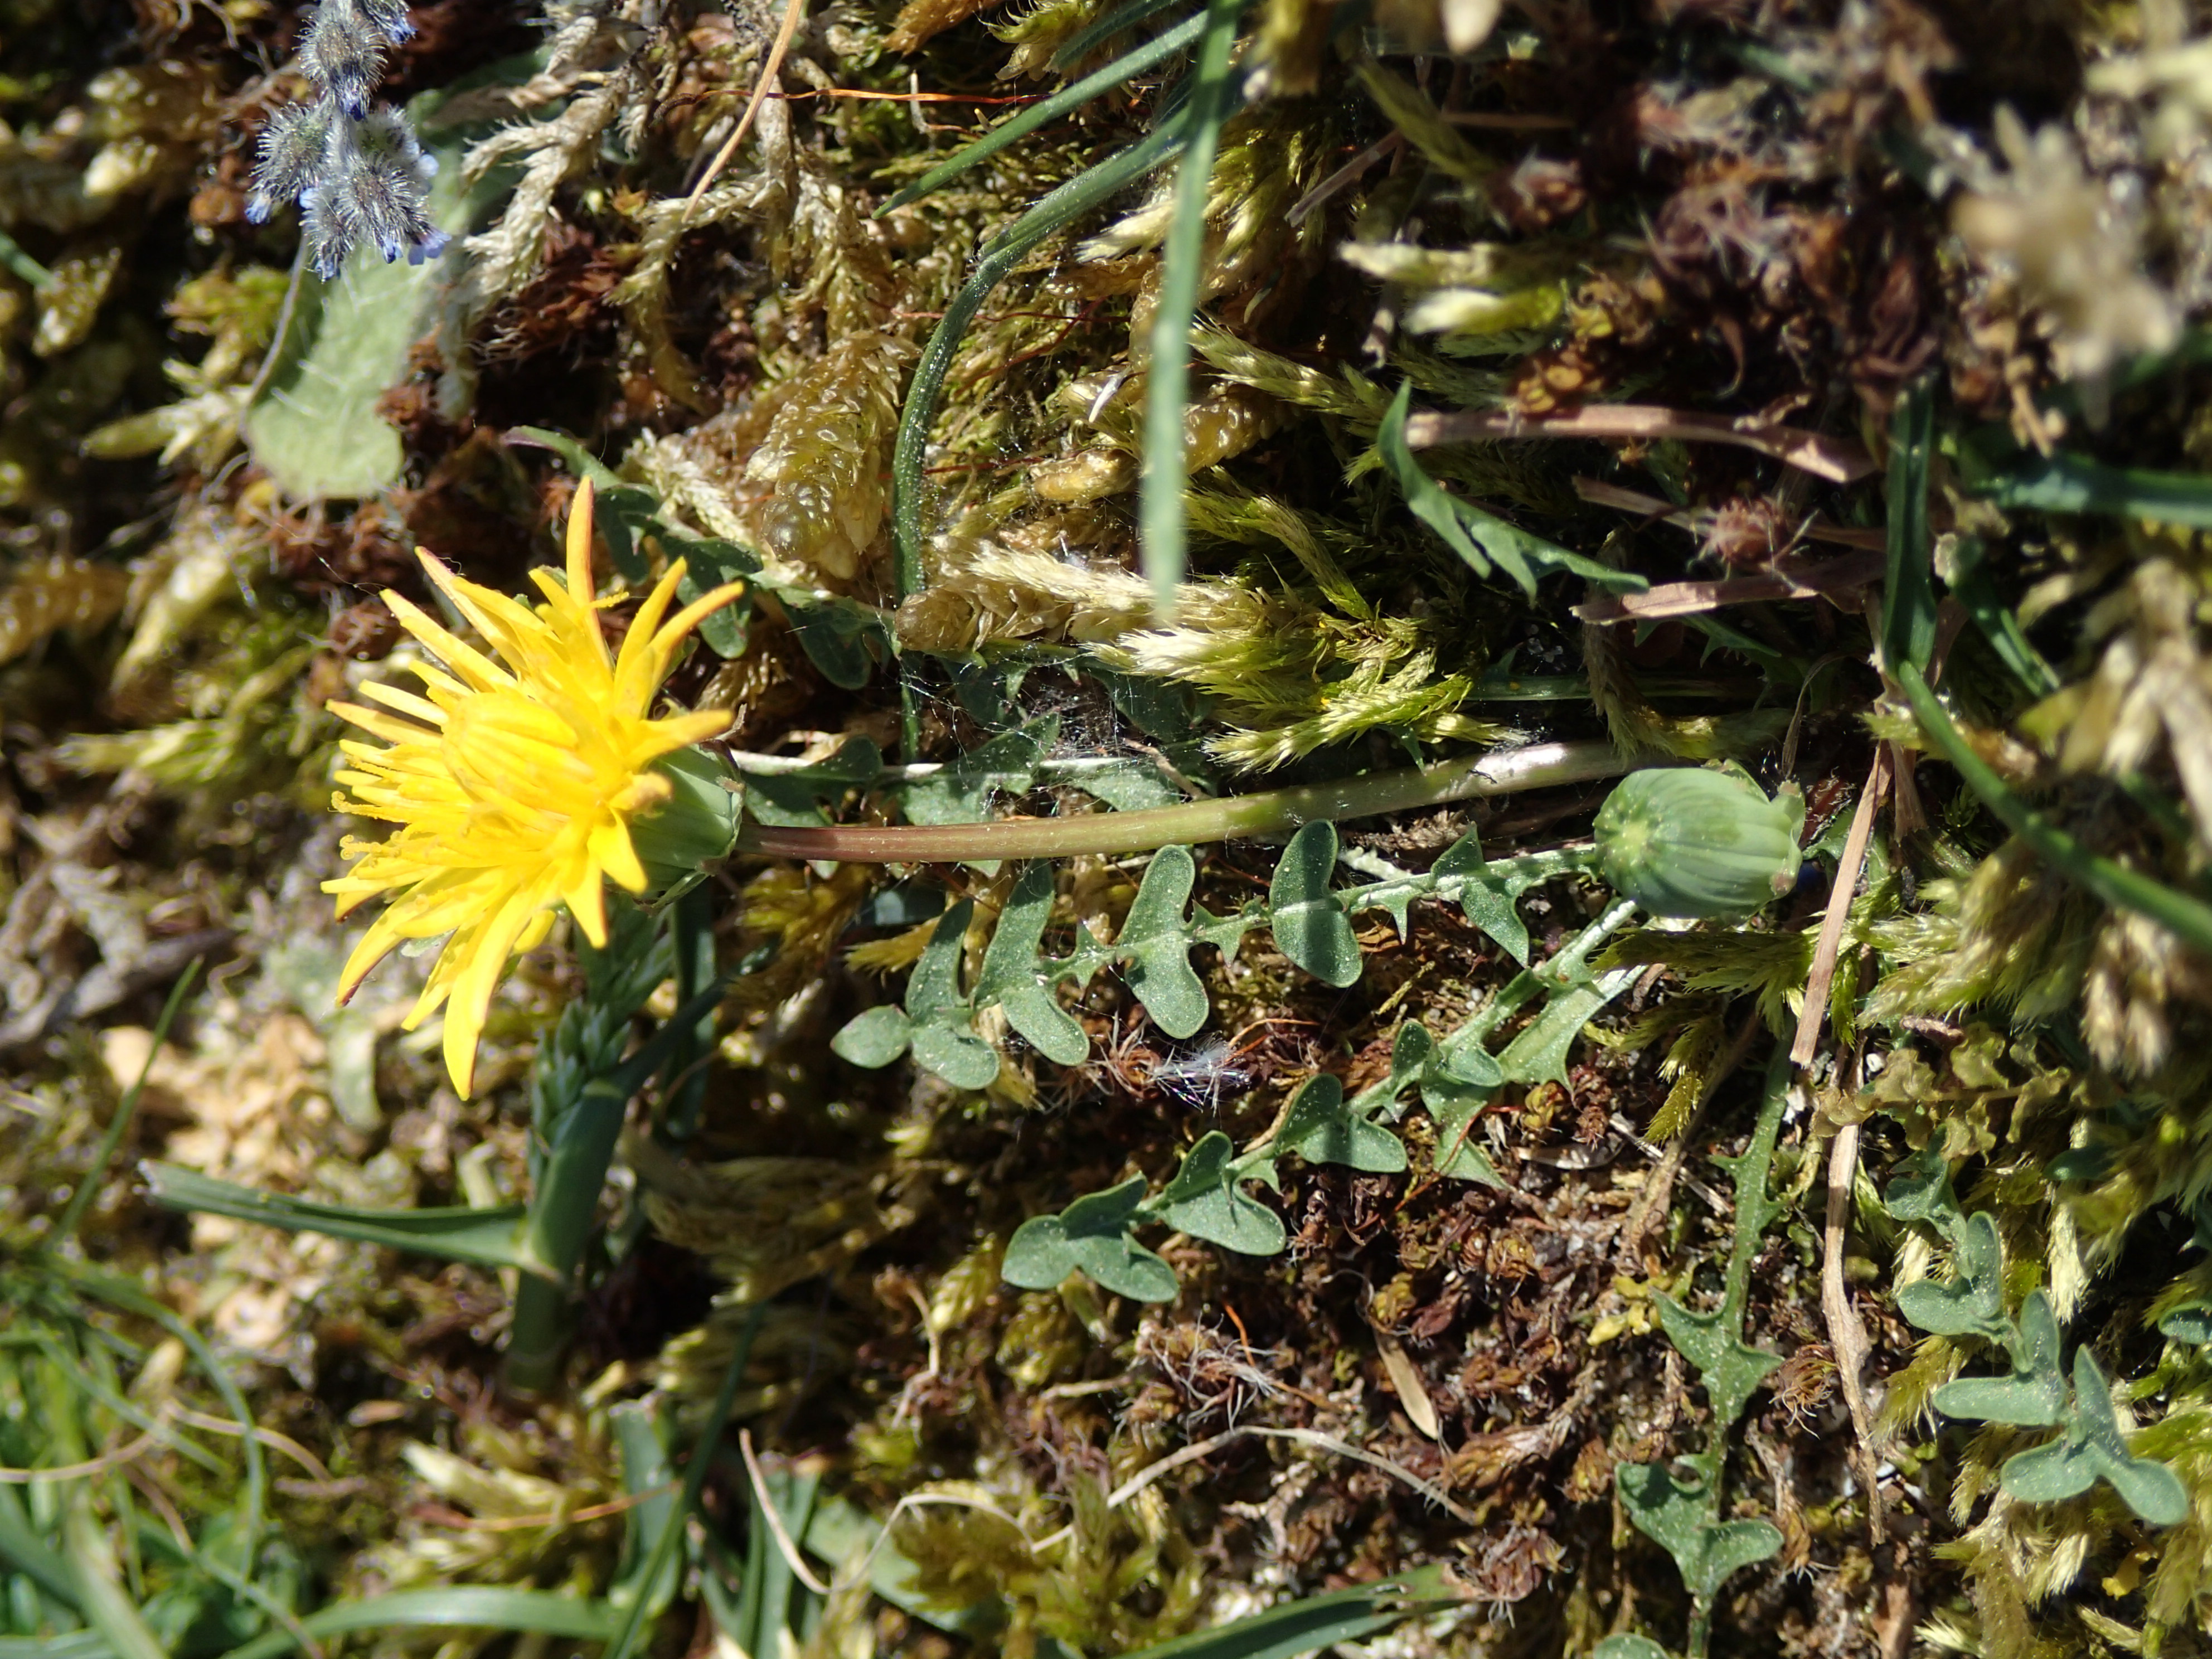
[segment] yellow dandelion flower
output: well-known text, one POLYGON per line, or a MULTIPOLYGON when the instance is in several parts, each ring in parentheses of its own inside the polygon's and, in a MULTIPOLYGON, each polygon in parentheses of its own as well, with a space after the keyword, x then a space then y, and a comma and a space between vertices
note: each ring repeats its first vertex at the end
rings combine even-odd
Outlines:
POLYGON ((565 584, 545 569, 531 574, 545 602, 534 607, 460 578, 426 552, 421 558, 431 580, 489 644, 499 661, 464 642, 404 598, 387 592, 386 602, 403 626, 444 665, 414 665, 426 695, 376 684, 362 690, 380 708, 333 702, 332 710, 387 746, 349 740, 335 809, 399 826, 380 843, 347 837, 342 855, 358 861, 346 876, 325 883, 342 916, 374 895, 394 896, 349 956, 337 990, 342 1002, 395 945, 447 935, 424 991, 404 1023, 410 1030, 445 1006, 444 1058, 459 1092, 469 1096, 475 1051, 495 985, 509 958, 542 942, 562 904, 595 945, 605 944, 603 876, 635 894, 648 885, 630 830, 671 797, 670 781, 653 763, 725 729, 730 716, 716 710, 653 720, 647 714, 683 640, 702 618, 743 591, 737 583, 719 588, 664 620, 684 568, 678 561, 646 598, 617 653, 611 656, 599 625, 590 567, 593 498, 588 480, 580 486, 567 530, 565 584))

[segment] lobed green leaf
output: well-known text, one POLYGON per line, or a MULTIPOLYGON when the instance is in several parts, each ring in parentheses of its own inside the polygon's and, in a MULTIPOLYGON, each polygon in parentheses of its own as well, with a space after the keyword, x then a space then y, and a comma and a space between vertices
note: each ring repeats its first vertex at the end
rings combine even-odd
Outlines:
POLYGON ((1339 845, 1335 825, 1323 819, 1305 824, 1295 834, 1275 868, 1270 886, 1270 908, 1276 945, 1291 961, 1326 984, 1339 988, 1349 987, 1361 976, 1362 958, 1355 934, 1342 903, 1331 890, 1339 845))
POLYGON ((1127 1237, 1128 1230, 1143 1219, 1140 1212, 1147 1184, 1140 1175, 1109 1189, 1078 1199, 1060 1214, 1032 1217, 1020 1226, 1008 1243, 1000 1272, 1006 1281, 1022 1288, 1046 1290, 1056 1287, 1072 1273, 1081 1272, 1105 1289, 1138 1301, 1157 1303, 1173 1301, 1178 1291, 1175 1273, 1164 1260, 1127 1237))
POLYGON ((1177 1173, 1151 1207, 1158 1219, 1189 1235, 1247 1255, 1272 1255, 1284 1249, 1288 1239, 1282 1223, 1274 1212, 1241 1190, 1232 1144, 1225 1134, 1215 1130, 1202 1137, 1186 1155, 1177 1173))
MULTIPOLYGON (((1276 1144, 1310 1163, 1340 1165, 1366 1173, 1396 1174, 1408 1168, 1404 1146, 1395 1134, 1372 1121, 1344 1098, 1340 1082, 1333 1074, 1321 1073, 1303 1083, 1289 1102, 1276 1144)), ((1420 1030, 1416 1024, 1401 1030, 1420 1030)))
POLYGON ((1181 1040, 1201 1029, 1211 1009, 1202 983, 1190 964, 1183 914, 1195 881, 1195 865, 1188 848, 1173 846, 1159 849, 1149 865, 1114 948, 1131 964, 1123 975, 1131 989, 1163 1033, 1181 1040))

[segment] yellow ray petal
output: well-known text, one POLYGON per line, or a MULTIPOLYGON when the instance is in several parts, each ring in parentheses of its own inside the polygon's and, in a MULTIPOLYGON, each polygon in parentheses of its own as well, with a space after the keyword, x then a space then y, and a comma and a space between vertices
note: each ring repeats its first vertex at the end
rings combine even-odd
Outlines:
POLYGON ((590 565, 594 529, 595 486, 588 476, 580 479, 573 499, 566 531, 564 552, 568 592, 580 604, 589 605, 595 590, 590 565))
POLYGON ((619 817, 593 831, 590 852, 595 866, 604 869, 608 878, 634 894, 644 891, 648 879, 635 849, 628 827, 619 817))
MULTIPOLYGON (((392 924, 392 913, 388 911, 374 922, 351 951, 342 969, 333 1000, 340 1006, 346 1004, 370 970, 404 939, 404 936, 392 924)), ((343 915, 347 907, 342 899, 339 915, 343 915)))
MULTIPOLYGON (((534 914, 550 896, 535 888, 518 893, 474 929, 447 1005, 443 1050, 449 1073, 462 1099, 470 1098, 475 1051, 497 981, 515 945, 534 914)), ((458 936, 449 951, 464 943, 458 936)))
MULTIPOLYGON (((473 690, 483 690, 513 684, 513 677, 462 641, 402 595, 388 590, 383 596, 387 606, 409 633, 416 638, 473 690)), ((418 556, 427 569, 442 570, 432 556, 423 552, 418 556)))
POLYGON ((446 718, 445 712, 426 698, 381 682, 369 682, 360 687, 363 696, 433 727, 442 726, 446 718))
POLYGON ((705 617, 740 597, 746 592, 747 583, 734 581, 716 587, 682 609, 662 627, 660 634, 669 652, 705 617))

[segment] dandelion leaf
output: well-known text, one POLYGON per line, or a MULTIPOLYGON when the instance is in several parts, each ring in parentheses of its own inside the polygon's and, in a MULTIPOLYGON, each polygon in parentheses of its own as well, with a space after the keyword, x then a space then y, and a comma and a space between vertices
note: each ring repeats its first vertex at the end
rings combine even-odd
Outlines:
POLYGON ((1435 1165, 1437 1174, 1500 1188, 1506 1187, 1486 1151, 1472 1140, 1473 1130, 1494 1091, 1434 1078, 1423 1084, 1423 1101, 1437 1126, 1437 1146, 1435 1165))
POLYGON ((1752 1347, 1723 1325, 1720 1312, 1693 1313, 1662 1292, 1654 1297, 1661 1322, 1671 1342, 1698 1370, 1711 1401, 1716 1421, 1726 1425, 1735 1423, 1752 1394, 1781 1362, 1779 1356, 1752 1347))
POLYGON ((1475 832, 1470 832, 1452 845, 1437 860, 1431 872, 1439 877, 1455 878, 1459 882, 1458 898, 1467 920, 1504 948, 1516 963, 1525 968, 1528 961, 1529 935, 1515 906, 1524 884, 1513 884, 1490 872, 1475 832))
POLYGON ((1114 1188, 1079 1199, 1060 1214, 1033 1217, 1018 1228, 1008 1243, 1001 1273, 1007 1282, 1025 1289, 1050 1290, 1073 1273, 1079 1271, 1105 1289, 1145 1303, 1173 1301, 1178 1285, 1166 1261, 1128 1238, 1127 1231, 1139 1221, 1147 1182, 1136 1176, 1114 1188))
POLYGON ((883 761, 877 745, 865 738, 849 740, 825 759, 794 772, 747 776, 745 809, 759 823, 778 827, 819 825, 830 822, 822 803, 840 800, 853 789, 866 787, 882 774, 883 761))
POLYGON ((908 817, 915 823, 942 824, 981 822, 985 817, 994 792, 1025 793, 1034 784, 1037 764, 1058 740, 1059 720, 1048 716, 999 735, 948 765, 943 772, 907 785, 902 793, 908 817))
POLYGON ((1276 945, 1291 961, 1327 984, 1342 988, 1355 983, 1361 973, 1361 955, 1349 918, 1330 889, 1339 844, 1334 824, 1318 820, 1297 830, 1276 867, 1270 886, 1270 906, 1276 945))
POLYGON ((1697 1596, 1709 1600, 1735 1571, 1778 1553, 1784 1541, 1780 1530, 1765 1520, 1735 1520, 1715 1523, 1707 1519, 1707 1495, 1702 1485, 1680 1482, 1662 1465, 1623 1464, 1617 1472, 1617 1487, 1632 1523, 1668 1551, 1676 1562, 1686 1586, 1697 1596))
POLYGON ((1189 945, 1183 914, 1195 879, 1195 863, 1188 848, 1163 848, 1150 863, 1116 942, 1116 951, 1131 963, 1124 975, 1128 985, 1163 1033, 1178 1039, 1192 1036, 1205 1024, 1209 1006, 1204 987, 1188 960, 1189 945))
POLYGON ((1289 1104, 1279 1137, 1279 1144, 1310 1163, 1338 1164, 1367 1173, 1396 1173, 1408 1167, 1404 1146, 1394 1133, 1369 1121, 1345 1100, 1340 1081, 1325 1073, 1304 1083, 1289 1104))
POLYGON ((1567 1054, 1591 1018, 1633 983, 1633 972, 1616 969, 1599 978, 1556 992, 1536 1018, 1522 1030, 1496 1059, 1504 1082, 1532 1083, 1567 1080, 1567 1054))
POLYGON ((1240 1189, 1231 1141, 1216 1130, 1201 1138, 1187 1154, 1177 1174, 1160 1194, 1154 1206, 1159 1219, 1184 1232, 1245 1255, 1272 1255, 1282 1250, 1288 1240, 1281 1220, 1271 1211, 1240 1189))

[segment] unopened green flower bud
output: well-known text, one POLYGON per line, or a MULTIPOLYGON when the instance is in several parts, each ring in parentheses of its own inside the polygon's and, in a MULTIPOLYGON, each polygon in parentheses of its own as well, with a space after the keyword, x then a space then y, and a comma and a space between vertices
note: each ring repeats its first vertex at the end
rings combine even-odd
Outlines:
POLYGON ((1744 917, 1793 888, 1802 861, 1798 842, 1806 806, 1796 785, 1785 785, 1771 800, 1741 769, 1655 769, 1633 774, 1616 787, 1595 819, 1595 832, 1602 872, 1610 884, 1655 916, 1677 918, 1744 917))

